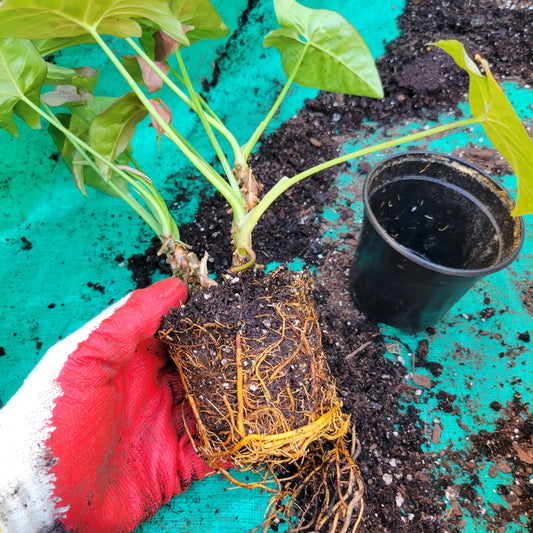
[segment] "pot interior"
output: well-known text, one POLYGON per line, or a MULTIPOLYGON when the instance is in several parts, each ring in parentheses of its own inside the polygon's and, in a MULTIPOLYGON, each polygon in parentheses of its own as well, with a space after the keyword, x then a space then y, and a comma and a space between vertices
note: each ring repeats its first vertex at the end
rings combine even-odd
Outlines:
POLYGON ((455 269, 475 269, 486 268, 500 260, 503 248, 503 238, 496 222, 490 212, 472 196, 456 186, 431 179, 408 176, 383 185, 370 195, 370 205, 378 221, 383 228, 396 242, 416 255, 432 263, 455 269))
POLYGON ((522 236, 520 219, 509 216, 513 202, 498 183, 478 169, 454 159, 430 153, 417 156, 409 154, 406 161, 391 159, 389 163, 381 166, 370 178, 365 193, 368 208, 374 223, 388 239, 393 241, 408 253, 434 265, 457 270, 479 270, 495 268, 516 252, 522 236))

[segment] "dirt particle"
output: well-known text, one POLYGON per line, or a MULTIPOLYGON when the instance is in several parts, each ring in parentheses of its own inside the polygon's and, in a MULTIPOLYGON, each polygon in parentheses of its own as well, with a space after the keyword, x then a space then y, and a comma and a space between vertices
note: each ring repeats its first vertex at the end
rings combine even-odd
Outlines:
POLYGON ((529 343, 530 341, 530 335, 529 331, 526 331, 522 333, 520 333, 519 332, 518 339, 524 342, 529 343))
POLYGON ((503 406, 500 402, 496 401, 492 401, 489 405, 491 409, 497 412, 501 410, 503 407, 503 406))
POLYGON ((26 250, 24 251, 31 250, 33 247, 33 245, 25 236, 21 237, 22 245, 22 250, 26 250))
POLYGON ((88 282, 87 285, 89 288, 93 288, 94 290, 104 294, 106 288, 99 283, 88 282))

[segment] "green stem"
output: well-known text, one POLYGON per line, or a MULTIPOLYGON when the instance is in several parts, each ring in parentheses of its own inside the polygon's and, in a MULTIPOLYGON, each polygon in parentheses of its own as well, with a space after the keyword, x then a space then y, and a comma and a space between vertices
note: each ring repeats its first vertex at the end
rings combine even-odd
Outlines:
POLYGON ((268 114, 262 122, 259 125, 247 143, 243 146, 243 154, 244 162, 246 162, 252 151, 259 139, 281 104, 285 97, 300 67, 304 57, 309 47, 309 43, 306 43, 283 89, 274 103, 268 114))
MULTIPOLYGON (((135 51, 150 67, 177 96, 192 109, 196 110, 192 99, 187 96, 151 59, 137 43, 131 38, 125 39, 135 51)), ((199 95, 197 94, 199 100, 207 112, 206 119, 212 127, 221 133, 228 142, 232 148, 234 155, 236 161, 242 160, 242 151, 238 142, 230 131, 225 127, 223 123, 215 113, 199 95)), ((182 83, 186 85, 185 80, 169 66, 169 71, 182 83)))
MULTIPOLYGON (((129 183, 138 193, 150 208, 152 215, 130 195, 125 193, 110 180, 106 182, 122 200, 127 202, 154 231, 158 235, 165 234, 177 227, 157 190, 150 184, 144 182, 140 184, 137 179, 133 178, 126 172, 119 168, 112 162, 108 160, 62 125, 47 106, 43 104, 49 113, 43 111, 31 101, 23 97, 25 103, 35 110, 39 115, 65 135, 88 164, 100 175, 100 170, 88 155, 88 153, 106 165, 129 183)), ((173 235, 179 240, 179 232, 173 235)))
POLYGON ((230 165, 207 119, 207 115, 200 102, 197 94, 193 86, 180 53, 178 49, 175 53, 181 73, 183 77, 184 83, 191 97, 193 105, 193 109, 197 114, 201 122, 216 153, 218 158, 222 165, 225 173, 234 191, 240 196, 240 189, 230 165))
POLYGON ((481 117, 471 118, 442 125, 370 146, 350 153, 312 167, 290 178, 285 177, 278 181, 265 195, 253 210, 248 213, 235 233, 235 238, 236 246, 240 248, 245 246, 250 240, 250 236, 255 226, 263 214, 274 201, 289 188, 305 178, 311 175, 334 166, 371 153, 414 141, 434 135, 453 129, 479 123, 484 119, 481 117))
MULTIPOLYGON (((167 206, 159 192, 152 184, 146 184, 143 180, 143 185, 149 189, 150 198, 156 202, 161 206, 161 213, 162 223, 161 234, 169 235, 169 234, 175 237, 175 239, 179 240, 179 230, 175 221, 171 215, 167 206)), ((130 152, 125 152, 130 162, 136 169, 144 174, 143 170, 130 152)), ((147 201, 146 200, 145 196, 142 197, 147 201)))
POLYGON ((120 73, 150 114, 159 125, 168 137, 189 160, 212 184, 224 197, 230 205, 234 213, 238 213, 241 219, 245 212, 240 195, 237 195, 229 185, 196 151, 192 149, 190 144, 169 125, 160 115, 153 105, 127 71, 96 30, 91 27, 86 27, 87 30, 99 45, 110 60, 120 73))

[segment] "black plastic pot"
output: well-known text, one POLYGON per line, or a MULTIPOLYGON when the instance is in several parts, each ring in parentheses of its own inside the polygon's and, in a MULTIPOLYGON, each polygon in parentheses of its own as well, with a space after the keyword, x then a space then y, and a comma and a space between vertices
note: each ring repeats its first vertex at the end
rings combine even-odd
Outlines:
POLYGON ((419 331, 435 324, 463 294, 481 278, 507 267, 518 255, 524 239, 523 219, 509 215, 515 203, 502 186, 483 171, 470 164, 455 158, 431 152, 408 152, 388 158, 375 167, 366 180, 363 188, 364 216, 358 244, 350 273, 350 290, 359 308, 371 319, 391 325, 408 332, 419 331))

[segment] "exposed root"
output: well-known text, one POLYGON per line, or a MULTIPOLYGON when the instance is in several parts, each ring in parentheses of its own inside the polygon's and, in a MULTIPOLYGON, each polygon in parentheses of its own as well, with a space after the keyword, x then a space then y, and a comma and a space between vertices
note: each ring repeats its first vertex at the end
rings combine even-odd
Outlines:
MULTIPOLYGON (((194 305, 207 300, 209 306, 193 318, 187 316, 187 305, 164 319, 159 336, 167 343, 180 371, 187 395, 197 419, 197 448, 203 458, 236 485, 252 488, 259 487, 273 494, 264 524, 265 529, 280 514, 286 517, 300 515, 300 523, 294 531, 326 531, 347 533, 354 515, 362 512, 362 481, 354 461, 357 452, 348 453, 346 444, 351 419, 342 412, 342 404, 329 371, 313 300, 313 283, 310 275, 290 275, 282 269, 271 275, 244 283, 237 277, 234 282, 239 288, 233 301, 224 303, 239 309, 238 319, 228 320, 213 308, 213 290, 199 294, 194 305), (249 484, 237 482, 224 467, 229 463, 241 470, 264 471, 263 480, 249 484), (313 495, 306 509, 301 509, 296 502, 303 491, 313 495), (331 479, 336 479, 335 490, 331 490, 331 479)), ((358 442, 353 434, 352 442, 358 442)))

